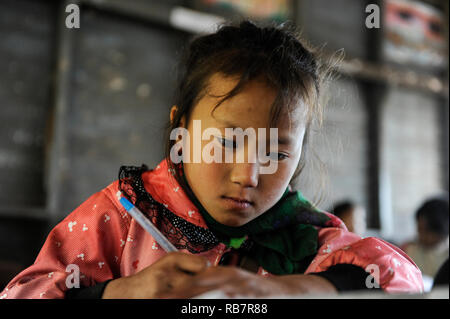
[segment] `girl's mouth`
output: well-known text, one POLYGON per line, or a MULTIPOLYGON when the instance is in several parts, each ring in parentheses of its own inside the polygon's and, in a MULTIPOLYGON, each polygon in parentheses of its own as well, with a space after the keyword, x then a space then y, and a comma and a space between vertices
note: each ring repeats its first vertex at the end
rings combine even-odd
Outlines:
POLYGON ((253 203, 247 200, 243 199, 230 197, 222 196, 222 200, 224 204, 228 209, 237 210, 243 210, 248 208, 253 205, 253 203))

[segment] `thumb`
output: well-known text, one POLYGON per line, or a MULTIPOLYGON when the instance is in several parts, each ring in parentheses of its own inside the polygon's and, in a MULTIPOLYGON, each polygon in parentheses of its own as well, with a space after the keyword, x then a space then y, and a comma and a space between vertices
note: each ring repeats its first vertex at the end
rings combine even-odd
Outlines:
POLYGON ((204 271, 211 264, 205 257, 192 255, 179 252, 175 253, 171 253, 169 257, 169 261, 173 266, 181 271, 194 274, 204 271))

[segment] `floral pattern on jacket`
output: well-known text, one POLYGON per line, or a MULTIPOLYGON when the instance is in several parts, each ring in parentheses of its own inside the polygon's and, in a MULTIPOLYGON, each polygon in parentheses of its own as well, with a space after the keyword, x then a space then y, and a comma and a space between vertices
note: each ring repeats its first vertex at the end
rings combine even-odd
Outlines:
MULTIPOLYGON (((101 191, 94 194, 84 202, 63 220, 51 231, 33 264, 15 276, 0 294, 0 299, 9 298, 63 298, 71 285, 67 283, 73 274, 73 264, 79 267, 80 286, 91 286, 104 281, 134 274, 154 263, 166 253, 145 230, 130 217, 119 202, 121 194, 116 181, 101 191)), ((380 239, 372 237, 362 239, 358 235, 348 232, 345 226, 335 216, 328 214, 333 220, 333 227, 319 228, 319 250, 304 274, 324 271, 335 264, 353 264, 367 270, 374 264, 379 268, 379 285, 386 293, 423 293, 422 277, 420 270, 408 256, 398 248, 380 239)), ((164 159, 155 169, 142 174, 145 190, 156 200, 180 217, 197 226, 207 228, 206 222, 173 177, 164 159)), ((224 244, 220 243, 211 249, 199 254, 205 257, 214 265, 218 265, 221 257, 228 249, 224 244)), ((257 274, 264 276, 272 275, 260 267, 257 274)))

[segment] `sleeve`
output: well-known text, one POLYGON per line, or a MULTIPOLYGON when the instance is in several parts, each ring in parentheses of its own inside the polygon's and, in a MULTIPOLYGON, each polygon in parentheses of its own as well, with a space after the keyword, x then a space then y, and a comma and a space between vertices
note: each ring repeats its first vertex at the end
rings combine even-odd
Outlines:
POLYGON ((313 274, 324 278, 331 282, 339 292, 359 290, 365 290, 370 288, 365 285, 368 274, 363 268, 354 265, 348 264, 339 264, 330 267, 325 271, 313 274))
POLYGON ((103 295, 103 293, 107 285, 112 279, 109 279, 109 280, 99 283, 94 286, 86 287, 82 287, 79 289, 70 289, 66 291, 65 298, 68 299, 101 299, 103 295))
POLYGON ((415 263, 401 250, 397 247, 381 239, 373 237, 362 238, 343 229, 329 227, 319 230, 319 249, 318 253, 305 273, 316 273, 325 271, 336 265, 345 264, 357 266, 363 269, 367 274, 372 276, 373 280, 369 287, 380 287, 385 293, 399 293, 403 294, 416 293, 423 293, 424 290, 421 272, 415 263))
POLYGON ((447 260, 442 264, 437 273, 434 279, 433 288, 435 288, 441 285, 449 285, 449 260, 447 257, 447 260))
POLYGON ((126 240, 129 227, 129 217, 119 206, 113 192, 116 182, 103 190, 93 195, 89 198, 51 230, 33 265, 20 272, 5 288, 0 294, 4 298, 64 298, 68 289, 94 286, 99 283, 115 278, 120 277, 120 262, 122 255, 124 239, 126 240))

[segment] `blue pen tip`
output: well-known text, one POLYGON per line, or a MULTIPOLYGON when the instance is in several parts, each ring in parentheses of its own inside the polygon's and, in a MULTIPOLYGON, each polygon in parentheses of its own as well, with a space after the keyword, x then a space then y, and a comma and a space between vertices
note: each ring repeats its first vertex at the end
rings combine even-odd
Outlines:
POLYGON ((120 202, 127 211, 130 211, 134 206, 129 200, 123 197, 120 200, 120 202))

